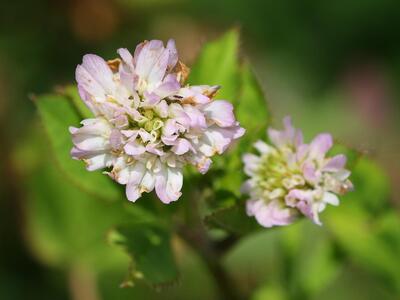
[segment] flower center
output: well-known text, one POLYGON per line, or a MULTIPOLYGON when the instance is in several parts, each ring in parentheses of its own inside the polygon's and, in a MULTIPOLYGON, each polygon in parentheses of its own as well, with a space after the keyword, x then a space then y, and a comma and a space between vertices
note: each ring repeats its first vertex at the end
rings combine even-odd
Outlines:
POLYGON ((287 191, 295 187, 298 188, 304 188, 306 184, 301 171, 296 163, 289 165, 288 160, 288 156, 292 155, 291 151, 285 152, 275 149, 275 150, 261 157, 261 162, 256 174, 256 185, 268 198, 280 196, 284 196, 287 191))

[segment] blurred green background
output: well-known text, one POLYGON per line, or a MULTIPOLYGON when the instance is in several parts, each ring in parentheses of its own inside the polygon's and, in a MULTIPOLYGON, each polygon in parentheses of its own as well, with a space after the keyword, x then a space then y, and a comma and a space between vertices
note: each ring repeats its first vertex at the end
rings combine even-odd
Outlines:
POLYGON ((246 238, 225 257, 224 263, 234 276, 240 289, 252 292, 255 299, 398 299, 400 288, 400 222, 399 218, 400 192, 400 153, 395 146, 400 146, 399 124, 400 70, 400 2, 393 0, 282 1, 256 0, 109 0, 27 1, 2 1, 0 13, 0 154, 1 170, 0 193, 0 299, 216 299, 215 286, 198 257, 176 240, 177 258, 181 271, 181 280, 164 291, 155 291, 140 283, 133 289, 120 289, 119 285, 126 272, 126 257, 107 253, 108 261, 99 253, 107 248, 101 235, 93 237, 99 257, 90 255, 92 268, 80 263, 68 264, 68 251, 87 252, 68 242, 77 236, 86 241, 87 227, 99 226, 94 218, 90 220, 81 206, 65 206, 65 212, 74 216, 73 226, 62 231, 54 227, 64 216, 51 206, 52 201, 73 202, 81 196, 73 187, 63 190, 51 187, 64 180, 55 167, 39 124, 36 110, 29 96, 54 91, 59 86, 73 82, 75 68, 85 53, 96 53, 108 59, 115 57, 117 48, 126 47, 133 50, 136 44, 145 39, 175 39, 182 60, 190 66, 203 44, 233 27, 239 27, 241 34, 241 57, 250 61, 267 97, 276 126, 283 115, 291 114, 296 125, 303 128, 308 138, 320 131, 331 131, 338 140, 372 157, 375 161, 358 165, 353 179, 361 192, 346 197, 338 209, 327 212, 326 227, 319 228, 304 220, 288 228, 260 232, 246 238), (32 211, 42 215, 37 219, 31 219, 32 211))

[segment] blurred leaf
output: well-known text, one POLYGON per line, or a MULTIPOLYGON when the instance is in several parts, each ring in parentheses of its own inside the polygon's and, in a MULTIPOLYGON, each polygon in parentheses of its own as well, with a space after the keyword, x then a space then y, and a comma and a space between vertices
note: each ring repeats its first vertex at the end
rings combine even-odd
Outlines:
POLYGON ((66 86, 62 91, 61 89, 61 93, 69 98, 77 110, 79 114, 82 119, 91 118, 93 117, 93 114, 86 105, 84 101, 80 98, 77 87, 74 85, 68 85, 70 86, 66 86))
MULTIPOLYGON (((280 230, 266 230, 260 226, 260 230, 253 234, 244 236, 224 257, 224 263, 227 269, 236 279, 238 287, 246 293, 243 294, 251 295, 261 286, 279 285, 283 287, 285 292, 289 289, 284 279, 284 274, 286 267, 282 255, 282 250, 280 246, 280 230)), ((267 299, 276 299, 272 297, 267 299)))
POLYGON ((227 230, 228 232, 236 234, 241 236, 257 230, 261 229, 260 225, 256 222, 254 218, 247 216, 245 206, 242 204, 236 204, 236 205, 216 210, 204 217, 204 221, 206 225, 210 228, 217 228, 227 230))
POLYGON ((388 176, 378 164, 372 160, 366 158, 362 158, 357 161, 351 178, 355 187, 355 191, 349 195, 355 198, 361 204, 374 214, 376 214, 388 207, 390 190, 390 185, 388 176))
POLYGON ((205 45, 199 55, 195 64, 193 65, 191 73, 189 77, 189 83, 195 85, 200 85, 204 84, 211 85, 221 85, 222 87, 216 98, 228 100, 234 103, 237 103, 238 90, 239 83, 238 72, 239 67, 238 60, 239 34, 237 30, 233 29, 228 32, 218 39, 205 45))
MULTIPOLYGON (((231 145, 236 148, 229 150, 221 156, 214 159, 214 163, 211 170, 210 174, 210 178, 214 178, 211 182, 212 188, 215 191, 221 190, 225 190, 231 193, 237 197, 241 196, 240 195, 240 188, 245 178, 243 172, 241 172, 242 168, 242 153, 239 148, 239 145, 231 145)), ((214 197, 215 201, 220 201, 219 197, 214 197)), ((219 206, 218 204, 215 206, 219 206)))
POLYGON ((26 229, 30 244, 35 254, 46 264, 68 268, 78 263, 85 263, 98 270, 104 268, 113 267, 116 263, 120 265, 127 262, 117 251, 110 248, 106 242, 106 231, 116 223, 122 220, 128 220, 134 216, 138 218, 142 215, 144 219, 147 215, 139 210, 134 214, 124 209, 120 202, 112 202, 100 201, 83 192, 75 186, 64 180, 57 170, 52 164, 47 163, 35 172, 29 181, 28 192, 29 197, 26 206, 27 225, 26 229))
POLYGON ((388 208, 389 190, 389 184, 387 176, 375 162, 365 157, 360 157, 354 166, 351 178, 356 190, 343 197, 343 201, 338 209, 329 208, 325 215, 326 223, 329 229, 333 234, 337 242, 355 263, 359 264, 390 282, 391 286, 400 291, 400 261, 398 258, 398 249, 389 243, 378 234, 379 230, 379 215, 383 213, 388 208))
POLYGON ((142 223, 141 222, 118 226, 108 234, 109 243, 120 247, 128 253, 132 260, 132 267, 127 281, 122 284, 125 286, 133 285, 135 279, 143 279, 155 287, 160 287, 172 284, 176 282, 178 278, 178 272, 171 247, 171 237, 169 232, 158 224, 146 222, 142 223))
POLYGON ((379 237, 383 240, 390 246, 394 248, 397 253, 400 253, 400 216, 398 211, 391 210, 388 211, 382 216, 377 220, 376 227, 376 232, 379 237))
POLYGON ((91 194, 101 198, 114 200, 121 197, 121 192, 117 185, 110 179, 99 172, 90 172, 85 169, 82 162, 73 160, 70 155, 70 151, 73 147, 71 136, 68 130, 69 126, 78 126, 80 120, 78 115, 67 98, 60 95, 44 95, 39 97, 35 101, 41 118, 50 143, 50 147, 56 159, 57 165, 66 177, 72 182, 83 190, 91 194))
POLYGON ((268 109, 266 100, 263 91, 248 63, 245 63, 241 69, 241 91, 239 99, 240 100, 236 107, 236 112, 237 118, 240 122, 241 126, 253 134, 253 130, 260 130, 265 131, 270 121, 270 113, 268 109))
POLYGON ((352 170, 357 166, 358 160, 362 158, 363 154, 359 151, 350 147, 344 145, 338 141, 335 141, 335 143, 332 148, 329 152, 329 156, 334 156, 340 154, 341 154, 345 155, 347 159, 346 166, 347 169, 352 170))
POLYGON ((329 214, 326 217, 326 223, 338 243, 354 262, 359 264, 371 271, 380 275, 391 283, 391 285, 397 289, 400 289, 400 274, 398 271, 400 268, 400 261, 398 258, 398 252, 393 249, 386 244, 374 233, 374 227, 370 217, 367 212, 356 204, 351 202, 341 205, 340 209, 331 209, 329 214))
POLYGON ((338 276, 340 269, 340 262, 336 259, 332 242, 328 237, 325 230, 312 224, 309 220, 305 220, 282 229, 282 241, 285 251, 290 257, 287 267, 291 270, 292 282, 297 289, 296 294, 304 295, 308 298, 315 295, 323 289, 338 276))
POLYGON ((269 299, 278 300, 283 300, 288 299, 287 292, 283 287, 283 286, 276 284, 270 284, 261 287, 255 292, 252 298, 254 300, 271 300, 269 299))
MULTIPOLYGON (((129 259, 120 250, 108 245, 106 237, 107 231, 113 226, 121 222, 128 222, 133 219, 139 222, 149 222, 155 219, 152 213, 143 207, 143 202, 139 202, 134 205, 128 201, 116 201, 112 202, 102 201, 82 191, 77 187, 64 179, 62 175, 51 162, 49 156, 35 155, 34 168, 30 170, 25 181, 27 194, 27 200, 24 207, 24 215, 26 219, 25 235, 32 251, 43 263, 70 271, 80 267, 86 268, 90 271, 98 272, 121 271, 126 269, 129 259)), ((41 137, 42 131, 34 127, 29 134, 32 138, 30 143, 26 143, 25 139, 22 145, 34 153, 42 153, 47 146, 41 137)), ((24 157, 15 157, 16 160, 20 160, 24 157)))
POLYGON ((242 155, 251 150, 253 143, 259 138, 263 138, 265 132, 270 119, 266 101, 265 101, 262 90, 257 81, 248 64, 245 64, 241 70, 241 91, 239 99, 235 109, 236 115, 242 127, 246 129, 247 133, 238 140, 224 156, 223 158, 216 160, 215 168, 221 169, 221 173, 213 180, 213 188, 219 190, 223 189, 228 190, 238 196, 240 196, 240 188, 245 178, 243 173, 236 170, 243 170, 242 155))
MULTIPOLYGON (((265 101, 262 90, 257 81, 248 64, 244 64, 241 70, 241 91, 238 103, 235 110, 237 117, 241 124, 248 132, 236 142, 229 151, 226 152, 222 158, 218 157, 215 161, 213 168, 216 174, 214 180, 212 181, 213 189, 218 191, 225 190, 232 193, 239 198, 240 194, 240 187, 245 179, 244 173, 237 170, 243 170, 242 155, 245 153, 251 151, 252 145, 258 138, 262 138, 270 119, 266 101, 265 101)), ((221 201, 221 198, 217 196, 214 201, 221 201)))
POLYGON ((214 189, 219 190, 225 189, 233 193, 237 196, 240 196, 240 187, 245 179, 243 172, 237 172, 243 169, 242 157, 244 153, 251 151, 254 142, 258 139, 264 137, 266 129, 270 121, 270 114, 267 107, 267 104, 260 86, 257 81, 248 64, 244 64, 241 70, 241 90, 239 100, 235 108, 236 115, 242 127, 246 128, 246 134, 239 139, 223 157, 216 160, 215 168, 221 169, 220 173, 213 181, 213 185, 214 189))
POLYGON ((332 245, 319 226, 318 228, 308 220, 303 220, 281 229, 281 238, 282 252, 286 254, 285 264, 290 285, 290 294, 309 298, 325 288, 336 276, 339 270, 339 262, 335 260, 332 245))

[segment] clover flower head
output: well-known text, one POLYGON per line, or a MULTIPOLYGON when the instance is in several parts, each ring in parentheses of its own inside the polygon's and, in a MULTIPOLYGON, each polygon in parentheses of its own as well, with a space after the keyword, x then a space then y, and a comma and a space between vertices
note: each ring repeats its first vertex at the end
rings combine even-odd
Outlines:
POLYGON ((70 127, 74 146, 71 152, 72 158, 85 161, 89 171, 107 168, 106 173, 117 182, 126 186, 127 199, 135 202, 143 192, 149 192, 154 189, 162 202, 169 203, 180 198, 183 181, 182 168, 187 164, 195 165, 202 174, 209 169, 212 156, 223 153, 233 141, 245 133, 235 118, 232 105, 224 100, 213 100, 220 86, 205 85, 193 86, 185 85, 185 81, 189 73, 189 69, 179 61, 174 41, 170 39, 166 46, 160 40, 150 40, 138 45, 133 55, 126 49, 117 50, 120 58, 107 62, 97 55, 90 54, 83 56, 83 63, 76 68, 76 76, 80 97, 94 114, 93 118, 83 120, 80 128, 70 127))
POLYGON ((319 213, 323 211, 327 204, 336 205, 340 203, 337 195, 342 195, 352 189, 352 184, 349 180, 350 172, 344 168, 346 163, 346 157, 340 154, 332 157, 327 157, 327 152, 333 145, 332 135, 325 133, 317 135, 310 144, 303 143, 303 136, 301 131, 293 127, 290 118, 286 117, 284 121, 284 130, 280 131, 270 128, 267 133, 272 144, 261 141, 257 141, 254 145, 260 155, 244 154, 243 159, 245 166, 244 172, 250 177, 242 186, 242 192, 251 196, 246 204, 247 214, 255 217, 258 223, 264 227, 281 226, 290 224, 302 214, 307 217, 320 226, 319 213))

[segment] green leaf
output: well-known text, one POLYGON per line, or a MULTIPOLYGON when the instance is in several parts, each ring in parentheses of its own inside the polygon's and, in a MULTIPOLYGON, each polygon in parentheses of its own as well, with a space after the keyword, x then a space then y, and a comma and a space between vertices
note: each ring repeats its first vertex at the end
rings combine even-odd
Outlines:
MULTIPOLYGON (((388 177, 376 163, 365 157, 361 157, 357 160, 352 172, 351 179, 355 187, 354 191, 342 197, 340 208, 328 208, 324 218, 329 229, 333 234, 336 241, 354 262, 359 264, 391 283, 392 287, 400 291, 400 274, 398 271, 400 267, 400 262, 398 259, 398 248, 394 245, 386 240, 385 235, 381 232, 382 228, 382 218, 380 215, 385 214, 391 209, 389 205, 389 186, 388 177)), ((393 218, 387 220, 392 222, 393 218)))
POLYGON ((281 233, 283 250, 289 258, 287 261, 288 267, 291 271, 291 279, 293 284, 296 288, 296 294, 306 295, 307 299, 314 296, 328 286, 338 275, 341 269, 340 263, 335 256, 333 244, 329 238, 325 228, 318 227, 308 220, 304 220, 281 229, 281 233))
POLYGON ((120 247, 129 254, 132 260, 132 266, 127 281, 122 285, 133 285, 135 279, 143 279, 154 287, 159 287, 175 283, 178 277, 178 272, 171 247, 171 238, 170 234, 167 230, 156 223, 144 222, 138 222, 119 226, 112 230, 108 236, 109 242, 113 245, 120 247))
POLYGON ((355 203, 347 203, 341 205, 340 209, 331 210, 327 218, 326 223, 337 242, 348 255, 352 261, 359 264, 390 282, 396 289, 400 290, 400 275, 398 271, 400 267, 400 262, 398 258, 398 252, 387 244, 378 236, 374 234, 374 226, 371 218, 365 210, 360 207, 355 203))
POLYGON ((261 87, 257 80, 248 63, 245 63, 241 69, 241 87, 240 100, 235 109, 236 115, 242 127, 247 128, 245 129, 253 135, 255 130, 264 132, 266 129, 270 121, 270 113, 268 109, 266 100, 261 87))
POLYGON ((112 266, 116 262, 123 262, 123 257, 108 247, 105 238, 105 233, 114 223, 131 217, 123 209, 121 203, 100 201, 83 192, 62 178, 55 168, 50 165, 36 171, 34 176, 29 180, 28 199, 25 213, 27 217, 29 240, 33 251, 45 264, 68 268, 77 263, 83 262, 92 266, 98 270, 104 267, 112 266))
POLYGON ((254 294, 252 298, 252 300, 265 300, 269 299, 280 300, 284 300, 288 299, 287 290, 286 291, 282 285, 274 284, 267 284, 257 289, 254 294))
POLYGON ((61 90, 61 94, 66 96, 73 104, 77 110, 80 115, 82 119, 88 118, 92 118, 93 114, 89 109, 84 102, 80 97, 77 87, 74 85, 70 85, 61 90))
POLYGON ((248 134, 246 134, 237 141, 234 146, 221 157, 216 158, 213 170, 217 173, 214 177, 213 184, 213 190, 227 190, 240 197, 240 187, 245 179, 243 172, 237 172, 243 169, 242 156, 243 154, 252 150, 253 144, 258 138, 264 138, 265 132, 270 120, 270 115, 260 86, 257 81, 248 64, 244 64, 241 70, 241 91, 239 99, 235 109, 236 115, 242 127, 246 129, 248 134))
POLYGON ((377 163, 372 160, 365 158, 360 158, 355 165, 351 179, 355 187, 355 191, 349 196, 355 197, 357 202, 361 204, 372 213, 376 214, 388 208, 389 204, 390 190, 390 185, 388 176, 377 163))
POLYGON ((382 215, 377 221, 376 226, 376 231, 377 235, 389 245, 394 248, 397 253, 400 253, 400 215, 398 211, 393 210, 389 210, 382 215))
MULTIPOLYGON (((70 151, 73 147, 71 136, 68 130, 69 126, 79 126, 80 119, 76 111, 66 97, 61 95, 53 95, 49 94, 38 97, 35 101, 46 133, 50 143, 50 149, 54 155, 57 165, 65 176, 73 183, 85 191, 98 197, 110 200, 121 198, 121 192, 117 185, 110 179, 99 172, 90 172, 85 169, 82 162, 73 160, 70 155, 70 151)), ((49 153, 43 153, 46 155, 49 153)))
POLYGON ((240 66, 238 58, 239 34, 237 30, 231 30, 217 40, 206 45, 201 52, 189 78, 190 84, 210 84, 223 85, 217 97, 229 100, 235 104, 235 113, 241 125, 251 133, 243 137, 221 157, 215 157, 210 177, 214 179, 209 183, 212 191, 218 191, 208 198, 208 213, 203 221, 211 228, 221 228, 241 235, 259 228, 254 219, 247 216, 243 204, 239 204, 240 187, 244 179, 242 170, 243 166, 241 160, 242 154, 250 150, 255 139, 263 135, 270 118, 262 90, 248 64, 240 66))
POLYGON ((237 204, 232 206, 216 210, 204 217, 204 221, 207 226, 211 229, 223 229, 231 233, 241 236, 248 234, 257 230, 261 229, 261 227, 255 220, 255 218, 247 216, 245 206, 244 204, 237 204))
POLYGON ((199 55, 197 60, 192 69, 189 79, 189 83, 195 85, 200 85, 204 84, 211 85, 221 85, 222 87, 217 96, 220 99, 224 99, 236 103, 237 101, 239 81, 238 72, 239 67, 238 60, 239 34, 237 30, 233 29, 228 32, 218 39, 205 45, 199 55))
POLYGON ((16 152, 14 159, 16 165, 26 158, 26 152, 31 153, 30 162, 31 167, 27 170, 25 164, 20 164, 19 169, 24 168, 24 180, 26 195, 24 215, 26 219, 26 234, 30 248, 35 256, 48 265, 67 269, 74 268, 78 265, 86 266, 95 271, 112 270, 124 270, 129 261, 119 250, 109 246, 106 240, 106 232, 115 224, 132 220, 147 222, 155 219, 151 211, 144 208, 141 201, 134 205, 127 200, 110 202, 100 200, 83 191, 65 179, 52 162, 49 156, 42 155, 47 148, 42 132, 38 126, 31 126, 31 129, 18 148, 24 148, 23 152, 16 152))

